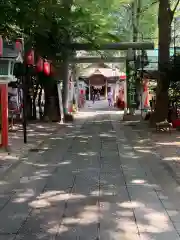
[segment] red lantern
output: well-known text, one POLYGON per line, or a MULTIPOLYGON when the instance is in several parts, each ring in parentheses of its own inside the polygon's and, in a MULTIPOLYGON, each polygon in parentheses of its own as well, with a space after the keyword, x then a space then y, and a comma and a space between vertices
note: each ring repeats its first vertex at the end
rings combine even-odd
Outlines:
POLYGON ((43 72, 43 59, 40 57, 39 57, 37 62, 36 67, 37 72, 43 72))
POLYGON ((50 74, 50 66, 49 62, 45 61, 44 64, 44 69, 43 67, 44 73, 45 75, 49 76, 50 74))
POLYGON ((84 90, 82 88, 80 91, 81 96, 82 95, 84 94, 84 90))
POLYGON ((126 75, 121 75, 120 78, 120 80, 125 80, 126 79, 126 75))
POLYGON ((34 65, 34 50, 32 49, 28 51, 26 57, 26 61, 27 65, 34 65))
POLYGON ((3 55, 3 39, 1 35, 0 37, 0 57, 4 56, 3 55))

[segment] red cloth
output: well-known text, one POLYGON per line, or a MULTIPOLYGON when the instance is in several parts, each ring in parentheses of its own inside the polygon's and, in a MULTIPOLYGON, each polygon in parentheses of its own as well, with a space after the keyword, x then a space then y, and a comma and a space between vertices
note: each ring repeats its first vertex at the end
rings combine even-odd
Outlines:
POLYGON ((80 90, 80 94, 84 95, 82 94, 84 94, 84 90, 82 89, 80 90))
POLYGON ((124 109, 125 107, 125 102, 120 99, 118 99, 116 105, 117 103, 117 107, 120 109, 124 109))
POLYGON ((176 119, 172 121, 173 128, 176 128, 180 126, 180 119, 176 119))

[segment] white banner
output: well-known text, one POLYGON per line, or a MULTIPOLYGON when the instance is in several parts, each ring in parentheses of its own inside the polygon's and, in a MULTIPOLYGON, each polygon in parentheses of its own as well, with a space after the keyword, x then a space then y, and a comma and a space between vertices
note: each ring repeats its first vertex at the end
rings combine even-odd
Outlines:
POLYGON ((94 86, 93 84, 94 88, 98 89, 102 89, 102 86, 94 86))
POLYGON ((64 116, 63 105, 62 98, 61 85, 59 82, 57 85, 58 92, 59 106, 60 111, 61 121, 64 121, 64 116))

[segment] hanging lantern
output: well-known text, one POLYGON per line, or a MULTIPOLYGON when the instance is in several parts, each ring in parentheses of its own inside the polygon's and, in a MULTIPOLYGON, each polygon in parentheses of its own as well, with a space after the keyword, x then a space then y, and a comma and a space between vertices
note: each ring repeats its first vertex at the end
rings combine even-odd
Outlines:
POLYGON ((126 79, 126 75, 121 75, 120 78, 120 80, 125 80, 126 79))
POLYGON ((34 65, 34 50, 32 49, 28 51, 26 55, 26 61, 27 65, 34 65))
POLYGON ((0 57, 4 56, 3 55, 3 39, 1 35, 0 37, 0 57))
POLYGON ((49 62, 45 61, 44 63, 43 70, 45 75, 49 76, 50 74, 50 66, 49 62))
POLYGON ((37 62, 36 67, 37 72, 43 72, 43 59, 40 57, 39 57, 37 62))

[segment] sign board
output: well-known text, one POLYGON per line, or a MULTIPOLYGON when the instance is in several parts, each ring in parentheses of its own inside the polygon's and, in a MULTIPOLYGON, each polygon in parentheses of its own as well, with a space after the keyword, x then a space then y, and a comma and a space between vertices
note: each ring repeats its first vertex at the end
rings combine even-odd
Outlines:
POLYGON ((134 61, 127 61, 126 64, 126 68, 127 84, 127 107, 130 108, 134 107, 136 104, 136 84, 135 69, 135 65, 134 61))

